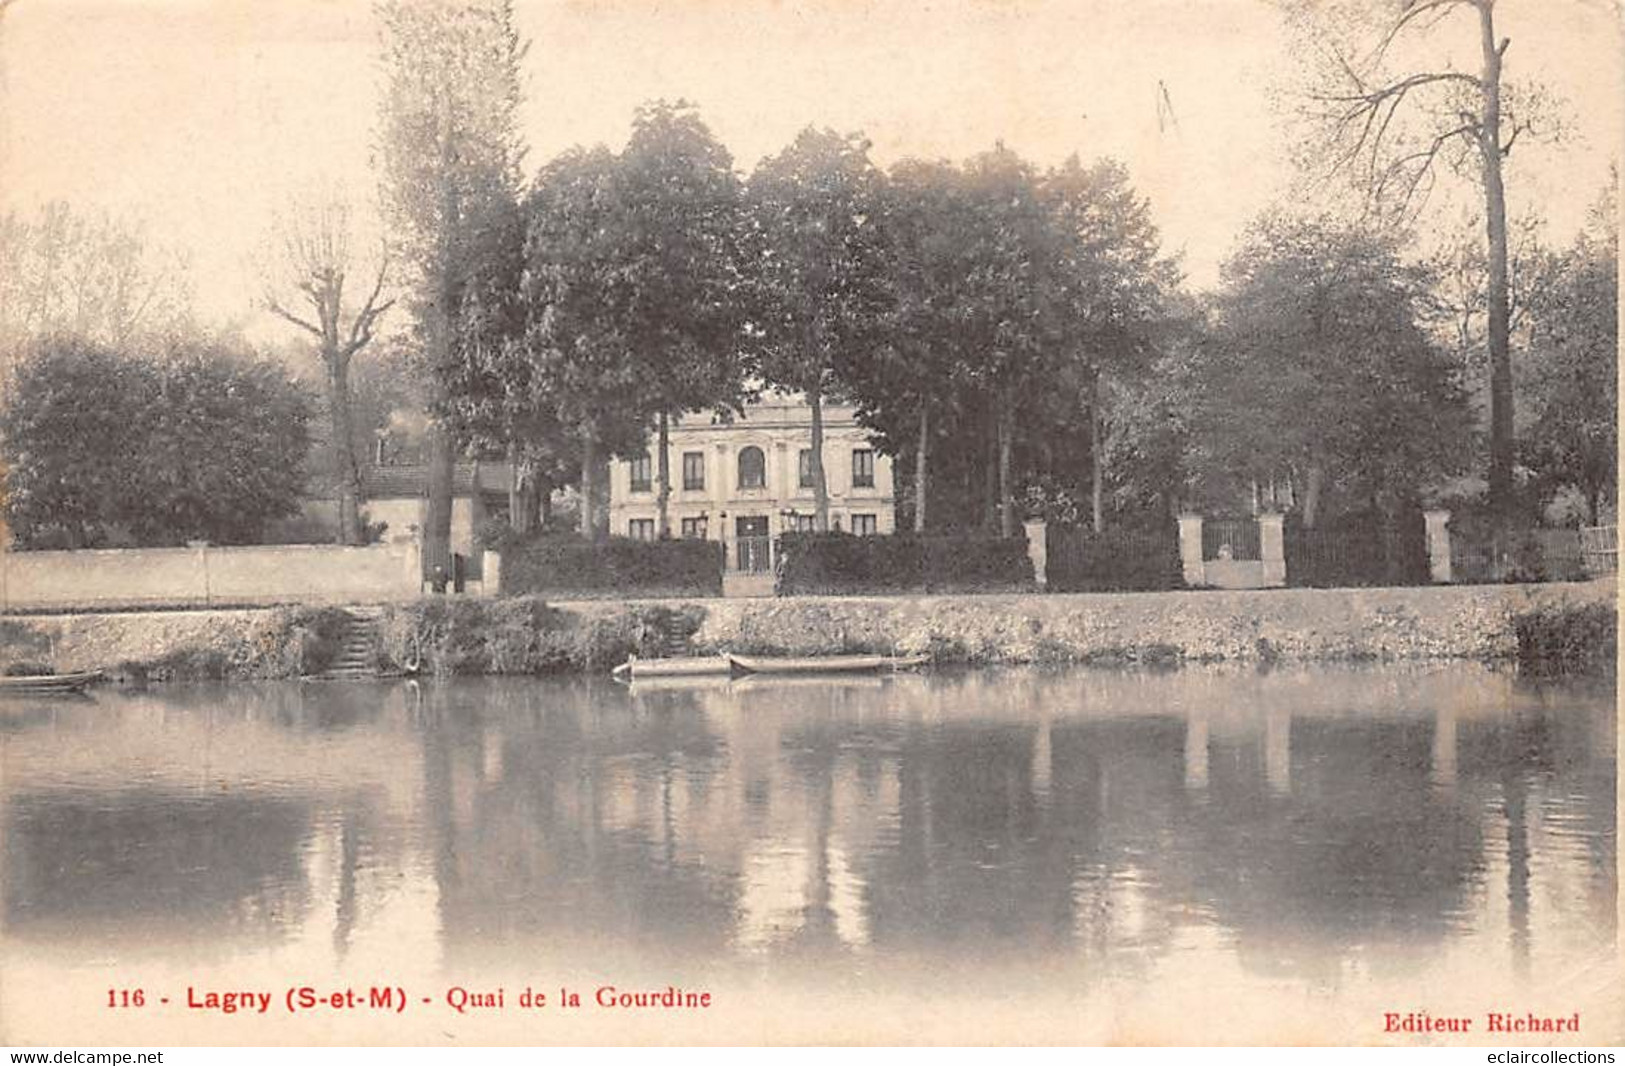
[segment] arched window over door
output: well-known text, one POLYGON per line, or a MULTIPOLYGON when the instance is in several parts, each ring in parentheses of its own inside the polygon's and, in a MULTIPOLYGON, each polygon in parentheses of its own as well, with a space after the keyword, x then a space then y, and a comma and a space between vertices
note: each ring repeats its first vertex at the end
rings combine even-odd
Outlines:
POLYGON ((747 446, 738 453, 738 487, 742 489, 756 489, 765 488, 765 455, 759 447, 747 446))

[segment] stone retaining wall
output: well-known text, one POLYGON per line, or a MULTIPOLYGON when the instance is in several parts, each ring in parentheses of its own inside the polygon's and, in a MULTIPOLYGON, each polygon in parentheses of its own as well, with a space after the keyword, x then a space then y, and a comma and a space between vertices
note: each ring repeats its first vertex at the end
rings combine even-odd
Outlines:
MULTIPOLYGON (((853 650, 930 654, 959 661, 1016 662, 1135 658, 1214 660, 1513 658, 1517 652, 1516 616, 1538 608, 1615 602, 1615 582, 1608 579, 1583 583, 1423 587, 915 597, 795 597, 749 600, 702 601, 706 614, 695 641, 704 649, 819 654, 853 650)), ((558 603, 557 607, 590 615, 618 609, 608 604, 558 603)))
MULTIPOLYGON (((633 613, 656 605, 687 610, 704 617, 694 638, 696 649, 815 654, 849 651, 928 653, 942 661, 981 663, 1182 660, 1514 659, 1518 650, 1516 619, 1531 612, 1616 602, 1613 578, 1583 583, 1332 590, 1306 589, 1109 594, 880 597, 553 603, 560 637, 574 632, 585 646, 599 634, 633 627, 633 613)), ((212 649, 244 661, 277 625, 277 611, 239 610, 0 617, 0 661, 50 658, 59 669, 111 668, 125 662, 150 662, 212 649)), ((524 617, 524 612, 490 612, 490 618, 524 617)), ((401 604, 403 616, 413 613, 413 604, 401 604)))

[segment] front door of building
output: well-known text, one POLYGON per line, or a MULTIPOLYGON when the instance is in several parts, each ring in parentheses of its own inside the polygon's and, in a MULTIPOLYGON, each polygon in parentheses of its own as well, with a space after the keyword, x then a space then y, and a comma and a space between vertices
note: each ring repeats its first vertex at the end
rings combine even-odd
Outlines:
POLYGON ((736 549, 735 568, 741 572, 763 573, 771 571, 771 542, 767 516, 742 516, 736 518, 736 549))

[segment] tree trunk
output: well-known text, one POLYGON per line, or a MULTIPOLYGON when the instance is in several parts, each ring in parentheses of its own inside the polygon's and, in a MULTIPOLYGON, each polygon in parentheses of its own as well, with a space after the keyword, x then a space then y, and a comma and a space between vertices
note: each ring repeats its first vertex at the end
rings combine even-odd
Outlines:
POLYGON ((361 487, 360 475, 352 438, 352 426, 346 364, 331 357, 328 361, 328 387, 334 468, 337 476, 338 518, 337 543, 344 545, 355 545, 361 543, 361 523, 360 519, 361 487))
POLYGON ((530 509, 531 529, 542 530, 552 519, 552 494, 554 487, 552 481, 547 478, 538 476, 534 488, 527 501, 530 509))
POLYGON ((822 454, 824 439, 821 381, 811 389, 808 397, 811 410, 811 471, 814 483, 815 507, 815 528, 820 532, 827 532, 829 528, 829 501, 822 454))
POLYGON ((452 518, 453 482, 456 453, 452 437, 447 428, 432 420, 428 433, 429 466, 427 491, 428 495, 423 534, 423 560, 426 576, 436 580, 436 567, 447 580, 452 573, 450 539, 452 518))
POLYGON ((1013 415, 1006 400, 1001 405, 997 420, 999 517, 1000 537, 1014 537, 1016 524, 1011 471, 1011 460, 1013 429, 1013 415))
POLYGON ((583 433, 582 450, 582 462, 580 480, 580 512, 579 531, 584 538, 595 543, 598 538, 594 514, 596 487, 597 443, 595 429, 589 428, 583 433))
POLYGON ((1315 528, 1324 479, 1324 468, 1318 463, 1314 463, 1308 468, 1302 511, 1302 524, 1305 529, 1315 528))
POLYGON ((1505 196, 1502 168, 1500 81, 1504 43, 1496 43, 1491 3, 1476 4, 1480 18, 1484 97, 1480 139, 1488 244, 1488 356, 1490 375, 1490 452, 1489 501, 1492 512, 1504 518, 1510 514, 1514 447, 1513 392, 1509 334, 1508 245, 1505 196))
POLYGON ((664 411, 658 415, 657 450, 656 462, 658 481, 657 506, 657 538, 664 540, 670 537, 669 510, 669 500, 671 493, 669 455, 669 425, 668 416, 664 411))
POLYGON ((1098 535, 1104 531, 1103 482, 1105 467, 1103 456, 1103 420, 1101 410, 1101 391, 1099 370, 1094 370, 1091 375, 1090 387, 1091 391, 1089 419, 1090 428, 1091 468, 1091 507, 1092 529, 1098 535))
POLYGON ((997 530, 999 521, 1001 483, 999 477, 999 464, 1002 426, 1000 413, 996 405, 991 411, 986 440, 986 453, 984 461, 982 486, 985 498, 981 528, 990 535, 997 530))
POLYGON ((509 508, 509 529, 517 533, 524 533, 528 531, 525 524, 528 513, 525 500, 526 490, 526 480, 516 444, 510 442, 507 449, 509 476, 508 504, 509 508))
MULTIPOLYGON (((438 371, 451 365, 454 349, 453 331, 458 300, 452 270, 452 253, 460 217, 460 204, 456 184, 449 178, 455 154, 449 123, 449 112, 441 112, 439 144, 441 166, 439 181, 440 217, 437 238, 436 268, 430 275, 432 299, 429 314, 427 343, 431 388, 443 399, 445 387, 438 371)), ((456 451, 450 430, 436 419, 431 419, 427 442, 429 453, 428 493, 423 540, 423 564, 426 574, 450 580, 452 573, 450 543, 453 503, 453 485, 456 451)))
POLYGON ((916 533, 925 533, 926 526, 928 454, 929 442, 929 419, 927 405, 922 401, 920 409, 919 430, 915 456, 914 486, 915 508, 913 527, 916 533))

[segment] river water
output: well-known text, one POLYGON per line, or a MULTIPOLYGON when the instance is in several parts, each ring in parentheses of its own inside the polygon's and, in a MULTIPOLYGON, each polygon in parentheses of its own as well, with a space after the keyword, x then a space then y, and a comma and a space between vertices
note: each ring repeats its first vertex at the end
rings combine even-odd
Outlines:
POLYGON ((1482 665, 1139 670, 1033 669, 854 679, 613 684, 598 679, 187 686, 0 705, 0 1040, 85 1044, 354 1041, 431 1042, 901 1040, 1606 1042, 1622 1035, 1617 957, 1616 721, 1612 682, 1532 682, 1482 665), (1579 1035, 1486 1034, 1488 1012, 1582 1019, 1579 1035), (601 990, 673 990, 704 1006, 600 1006, 601 990), (1470 1019, 1470 1036, 1392 1032, 1388 1014, 1470 1019), (247 1009, 214 1009, 239 992, 247 1009))

